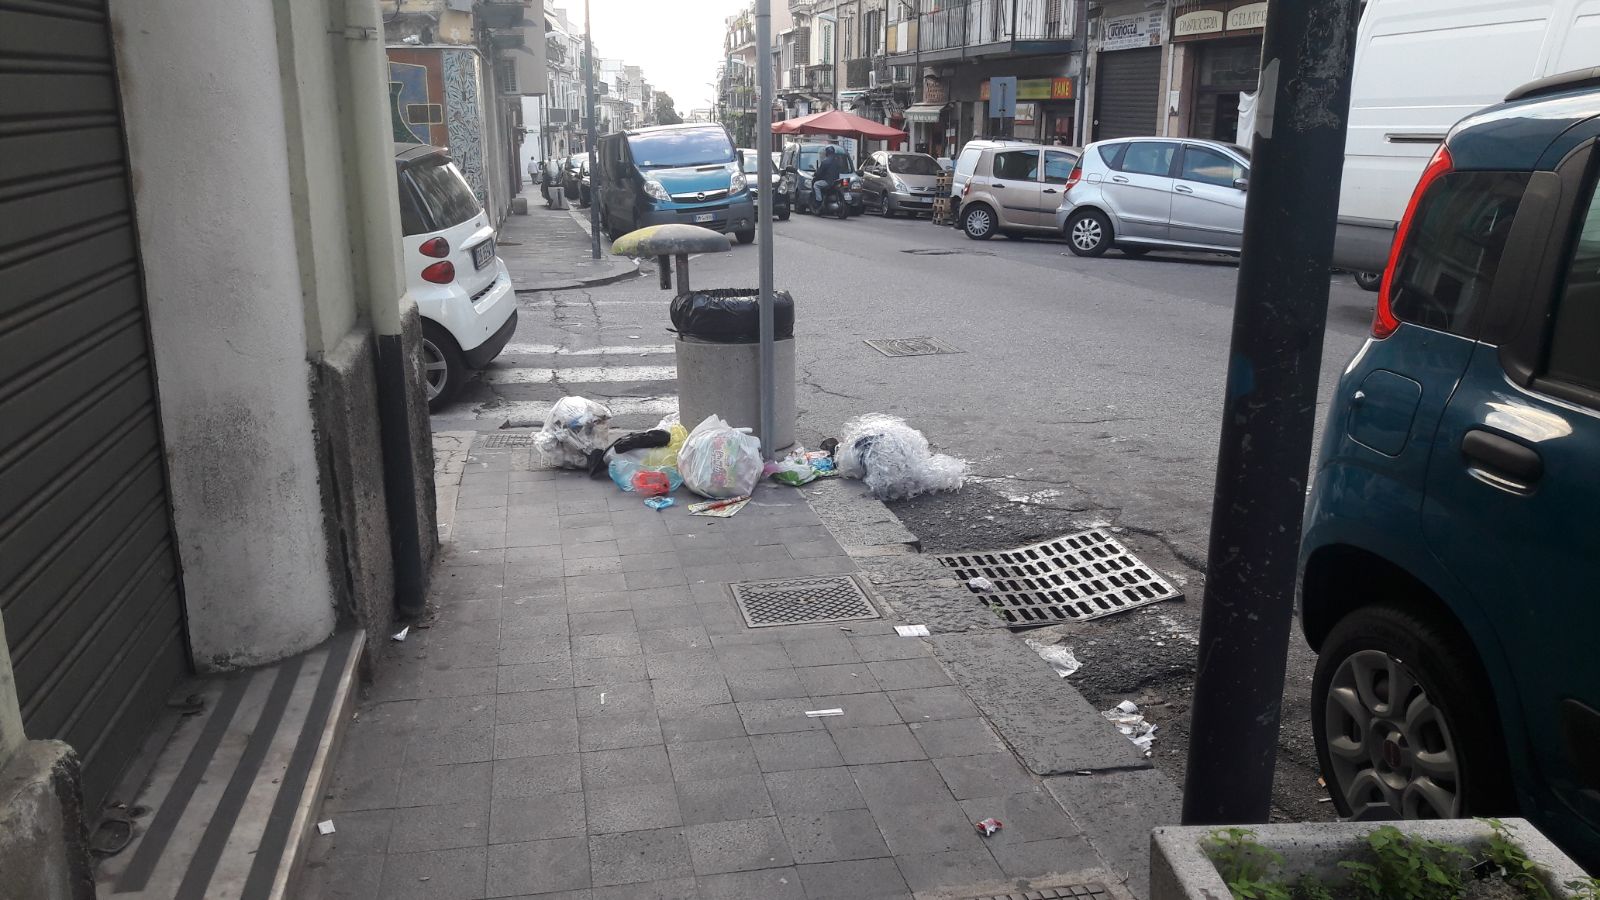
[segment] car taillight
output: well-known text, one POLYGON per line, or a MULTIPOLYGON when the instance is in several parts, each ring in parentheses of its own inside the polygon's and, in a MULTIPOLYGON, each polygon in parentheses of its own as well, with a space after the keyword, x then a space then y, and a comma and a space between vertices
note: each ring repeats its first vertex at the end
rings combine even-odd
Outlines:
POLYGON ((1078 184, 1082 176, 1082 170, 1081 163, 1077 163, 1070 172, 1065 183, 1064 187, 1069 189, 1078 184))
POLYGON ((1453 162, 1447 147, 1442 142, 1422 174, 1396 229, 1376 305, 1371 331, 1372 337, 1382 340, 1393 334, 1402 324, 1393 311, 1393 299, 1400 260, 1421 200, 1433 183, 1452 169, 1453 162))
POLYGON ((422 270, 421 277, 428 282, 439 284, 451 284, 455 279, 455 271, 452 261, 442 261, 428 266, 422 270))
POLYGON ((450 249, 448 242, 443 237, 434 237, 424 242, 419 246, 419 250, 423 255, 434 258, 443 258, 449 255, 450 249))
POLYGON ((970 182, 966 183, 968 184, 964 184, 961 192, 961 196, 965 196, 969 195, 970 191, 970 182))

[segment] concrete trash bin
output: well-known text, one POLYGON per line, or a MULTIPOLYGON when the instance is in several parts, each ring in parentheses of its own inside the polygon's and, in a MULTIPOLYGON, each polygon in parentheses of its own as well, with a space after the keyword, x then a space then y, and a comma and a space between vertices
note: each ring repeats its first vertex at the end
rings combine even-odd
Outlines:
POLYGON ((770 442, 760 427, 759 343, 721 343, 681 337, 675 342, 680 421, 690 430, 710 415, 719 415, 735 427, 750 427, 761 441, 764 450, 770 447, 780 452, 794 445, 796 413, 795 370, 795 340, 791 338, 774 341, 774 357, 777 388, 775 394, 774 433, 770 442))

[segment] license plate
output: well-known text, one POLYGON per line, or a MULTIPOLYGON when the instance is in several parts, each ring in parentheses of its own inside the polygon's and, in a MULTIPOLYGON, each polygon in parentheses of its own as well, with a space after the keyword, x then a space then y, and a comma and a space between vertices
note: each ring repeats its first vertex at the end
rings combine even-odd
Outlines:
POLYGON ((493 239, 489 239, 474 247, 472 251, 474 264, 476 269, 481 269, 488 265, 494 258, 494 249, 495 243, 493 239))
POLYGON ((709 222, 713 221, 714 215, 711 213, 701 213, 695 215, 693 221, 697 223, 709 222))
POLYGON ((843 191, 842 196, 843 200, 847 203, 853 202, 854 198, 853 192, 849 191, 843 191))

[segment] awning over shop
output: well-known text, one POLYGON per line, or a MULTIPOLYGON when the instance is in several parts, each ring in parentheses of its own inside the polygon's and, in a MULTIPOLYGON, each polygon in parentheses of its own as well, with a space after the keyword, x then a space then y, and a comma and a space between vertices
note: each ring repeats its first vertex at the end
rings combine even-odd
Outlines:
POLYGON ((944 104, 920 103, 906 108, 903 113, 905 121, 915 123, 937 123, 944 104))

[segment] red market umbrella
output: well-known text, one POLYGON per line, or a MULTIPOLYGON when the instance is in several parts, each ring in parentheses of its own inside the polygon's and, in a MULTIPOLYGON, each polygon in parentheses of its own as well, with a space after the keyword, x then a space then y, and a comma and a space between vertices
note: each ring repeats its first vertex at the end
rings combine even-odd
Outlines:
POLYGON ((844 136, 858 136, 878 140, 899 140, 908 137, 906 132, 857 115, 835 110, 803 116, 774 123, 771 130, 775 134, 820 134, 844 136))

